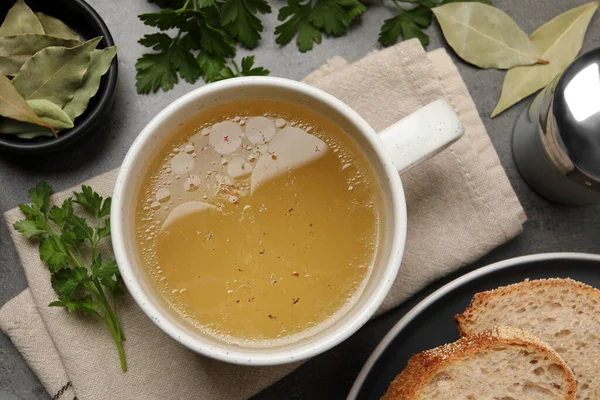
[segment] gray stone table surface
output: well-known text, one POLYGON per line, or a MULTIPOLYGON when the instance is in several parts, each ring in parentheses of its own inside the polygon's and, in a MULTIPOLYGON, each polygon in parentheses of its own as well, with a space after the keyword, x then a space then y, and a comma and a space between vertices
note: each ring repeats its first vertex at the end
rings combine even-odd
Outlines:
MULTIPOLYGON (((0 154, 0 212, 7 211, 26 199, 28 189, 44 178, 60 191, 120 165, 130 145, 146 123, 165 106, 195 86, 181 83, 171 92, 147 96, 137 95, 135 91, 135 62, 144 49, 136 42, 148 30, 135 16, 156 9, 144 0, 88 0, 109 26, 119 47, 119 75, 118 92, 113 112, 102 128, 86 142, 72 149, 50 156, 28 159, 0 154)), ((515 167, 511 151, 511 132, 514 121, 526 104, 519 104, 493 120, 489 116, 499 96, 504 73, 496 70, 479 70, 459 60, 444 42, 438 25, 434 23, 427 31, 431 37, 430 50, 445 46, 455 61, 466 83, 511 182, 529 217, 522 235, 496 250, 473 265, 464 268, 461 273, 494 261, 531 253, 566 251, 600 253, 600 206, 574 208, 552 204, 536 195, 523 181, 515 167)), ((340 399, 344 397, 363 363, 381 338, 412 304, 443 282, 432 285, 407 304, 370 323, 342 345, 308 362, 295 372, 256 396, 255 400, 280 399, 340 399)), ((280 47, 274 41, 273 29, 276 24, 276 12, 285 2, 272 1, 275 13, 264 18, 265 32, 260 46, 252 52, 259 64, 268 67, 273 75, 299 80, 336 54, 355 61, 378 47, 377 36, 383 20, 393 15, 393 4, 373 2, 372 7, 345 37, 327 38, 310 53, 300 54, 294 45, 280 47)), ((0 334, 0 393, 5 390, 25 399, 49 399, 42 386, 7 337, 0 334)), ((528 33, 557 15, 575 6, 585 4, 588 0, 494 0, 494 5, 505 11, 528 33)), ((3 222, 0 226, 0 306, 26 288, 26 280, 6 227, 3 222)), ((584 44, 583 52, 600 46, 600 16, 596 15, 592 21, 584 44)), ((238 56, 249 52, 240 49, 238 56)))

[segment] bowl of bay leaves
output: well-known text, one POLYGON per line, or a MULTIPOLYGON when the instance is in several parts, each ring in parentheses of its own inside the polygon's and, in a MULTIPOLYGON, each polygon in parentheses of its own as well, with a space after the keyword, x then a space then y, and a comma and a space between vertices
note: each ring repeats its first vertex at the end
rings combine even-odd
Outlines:
POLYGON ((97 12, 83 0, 1 0, 0 8, 0 150, 24 154, 39 154, 52 152, 72 144, 95 129, 107 115, 113 102, 117 82, 118 66, 116 55, 117 50, 109 30, 97 12))

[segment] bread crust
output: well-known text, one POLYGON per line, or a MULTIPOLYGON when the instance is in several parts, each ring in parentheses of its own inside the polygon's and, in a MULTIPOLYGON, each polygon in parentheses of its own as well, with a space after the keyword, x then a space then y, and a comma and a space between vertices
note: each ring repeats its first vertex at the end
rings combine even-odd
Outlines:
POLYGON ((501 296, 511 293, 521 291, 531 291, 539 288, 552 287, 563 288, 567 287, 573 289, 580 290, 586 293, 586 295, 596 299, 600 303, 600 290, 588 285, 569 278, 552 278, 550 279, 531 280, 527 279, 522 282, 501 287, 493 290, 477 293, 472 299, 470 304, 462 314, 457 314, 454 318, 461 336, 468 336, 474 333, 470 328, 472 321, 472 316, 480 309, 485 308, 490 299, 494 297, 501 296))
POLYGON ((470 356, 487 348, 498 345, 515 346, 547 355, 553 362, 562 367, 567 381, 568 400, 575 399, 576 385, 575 377, 570 369, 556 352, 538 338, 518 328, 500 326, 495 328, 460 339, 452 343, 414 355, 408 362, 407 366, 392 382, 381 400, 414 400, 427 383, 431 381, 435 375, 442 371, 445 367, 470 356))

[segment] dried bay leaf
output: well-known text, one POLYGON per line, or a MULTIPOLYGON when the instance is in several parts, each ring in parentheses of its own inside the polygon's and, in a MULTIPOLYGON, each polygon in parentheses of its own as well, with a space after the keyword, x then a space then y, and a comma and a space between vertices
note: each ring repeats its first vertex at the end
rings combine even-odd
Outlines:
POLYGON ((463 60, 482 68, 508 69, 520 65, 528 65, 547 62, 540 57, 537 51, 527 36, 507 14, 497 8, 477 2, 460 2, 447 4, 432 9, 442 29, 445 39, 454 50, 463 60))
POLYGON ((76 91, 71 101, 64 106, 63 110, 73 121, 85 111, 88 106, 90 100, 97 92, 99 88, 102 76, 107 72, 117 52, 117 46, 113 46, 108 48, 93 50, 88 68, 83 78, 80 86, 76 91))
POLYGON ((79 36, 73 31, 64 23, 60 20, 56 18, 47 15, 40 12, 35 12, 35 14, 42 26, 45 34, 59 38, 81 42, 79 36))
POLYGON ((53 135, 51 130, 47 128, 41 126, 15 120, 7 118, 2 118, 0 121, 0 134, 14 134, 19 137, 29 139, 35 137, 41 136, 45 136, 52 137, 53 135))
POLYGON ((34 124, 50 128, 48 124, 39 118, 35 112, 17 91, 9 80, 4 74, 0 73, 0 116, 34 124))
POLYGON ((74 125, 72 121, 66 113, 57 105, 45 99, 34 99, 30 100, 27 100, 27 104, 33 109, 40 119, 44 121, 48 125, 56 130, 72 128, 74 125))
POLYGON ((31 33, 32 34, 44 34, 44 30, 40 22, 32 10, 27 6, 23 0, 18 0, 8 12, 3 23, 0 27, 0 36, 15 35, 31 33))
POLYGON ((588 26, 598 5, 597 1, 570 10, 558 16, 540 27, 530 35, 530 39, 543 58, 551 62, 546 65, 537 65, 516 67, 508 71, 505 77, 500 98, 490 117, 494 117, 508 108, 547 85, 573 61, 581 49, 588 26))
POLYGON ((56 46, 73 47, 78 45, 82 42, 45 35, 35 34, 25 34, 21 35, 0 36, 0 71, 9 76, 13 76, 17 74, 22 65, 36 53, 44 48, 52 46, 56 46))
POLYGON ((92 52, 102 38, 98 37, 73 48, 55 47, 49 47, 39 51, 24 64, 12 81, 12 83, 17 90, 26 100, 37 99, 47 100, 62 108, 73 98, 75 92, 80 85, 89 64, 92 52))

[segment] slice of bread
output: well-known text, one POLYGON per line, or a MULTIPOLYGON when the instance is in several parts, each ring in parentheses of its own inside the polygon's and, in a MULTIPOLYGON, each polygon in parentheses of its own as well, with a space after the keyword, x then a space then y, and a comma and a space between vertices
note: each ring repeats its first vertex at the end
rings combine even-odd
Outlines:
POLYGON ((517 328, 500 326, 416 355, 410 359, 406 368, 394 379, 382 400, 535 400, 574 399, 576 384, 573 374, 558 354, 547 345, 534 336, 517 328))
POLYGON ((497 325, 509 325, 528 331, 550 345, 565 361, 573 371, 578 382, 577 399, 600 400, 600 290, 570 279, 549 279, 528 281, 476 294, 467 310, 455 318, 461 335, 466 336, 485 330, 497 325))

